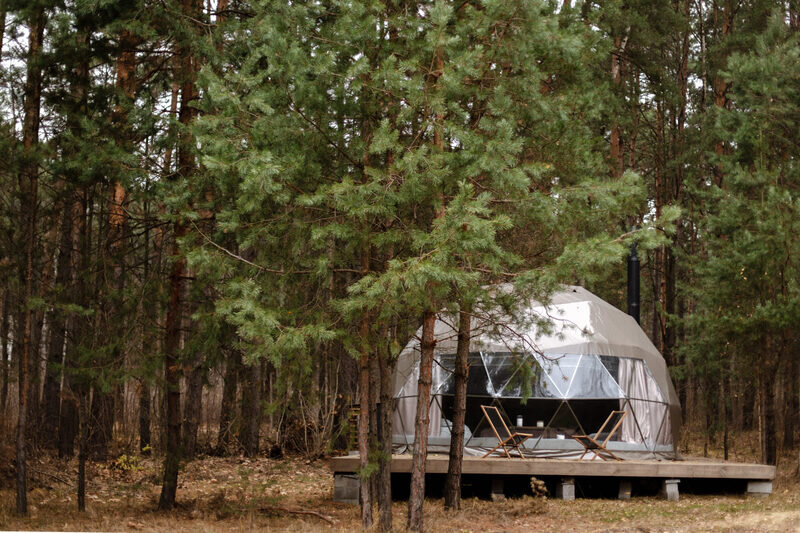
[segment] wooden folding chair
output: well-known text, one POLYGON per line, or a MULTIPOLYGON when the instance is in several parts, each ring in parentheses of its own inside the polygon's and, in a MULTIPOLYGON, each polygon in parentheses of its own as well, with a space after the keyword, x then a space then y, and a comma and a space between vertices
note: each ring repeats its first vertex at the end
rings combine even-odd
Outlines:
POLYGON ((591 460, 593 460, 598 457, 605 461, 609 457, 618 461, 623 461, 605 447, 621 426, 623 420, 627 414, 627 411, 612 411, 609 416, 597 432, 591 435, 573 435, 572 438, 579 442, 585 449, 580 458, 581 460, 591 450, 594 455, 591 460), (604 440, 601 442, 598 441, 605 436, 604 440), (605 432, 607 426, 611 427, 605 432))
POLYGON ((512 455, 508 454, 510 449, 516 450, 521 458, 523 455, 520 446, 526 440, 533 435, 530 434, 511 432, 505 422, 497 407, 480 405, 484 414, 499 442, 497 446, 483 456, 484 458, 490 455, 499 448, 502 448, 506 456, 510 459, 512 455))

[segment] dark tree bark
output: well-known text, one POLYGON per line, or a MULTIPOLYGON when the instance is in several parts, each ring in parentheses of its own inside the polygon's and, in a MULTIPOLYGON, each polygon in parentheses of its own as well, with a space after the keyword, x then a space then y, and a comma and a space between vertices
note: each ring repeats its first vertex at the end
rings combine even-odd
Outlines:
POLYGON ((88 409, 87 405, 88 401, 88 387, 84 384, 80 384, 76 387, 78 391, 78 425, 79 429, 78 448, 78 473, 77 496, 77 504, 79 512, 85 512, 86 508, 85 504, 86 482, 86 462, 88 458, 89 450, 89 430, 88 409))
POLYGON ((8 345, 10 313, 10 300, 9 291, 7 288, 3 293, 2 310, 2 314, 0 318, 0 357, 2 361, 2 385, 0 389, 0 412, 3 416, 4 421, 8 395, 9 366, 10 366, 8 345))
POLYGON ((87 421, 89 429, 88 451, 95 460, 100 461, 105 461, 108 456, 108 446, 112 439, 113 424, 114 418, 114 398, 112 393, 95 388, 92 395, 89 418, 87 421))
POLYGON ((259 434, 261 418, 261 366, 257 361, 250 365, 246 365, 243 370, 244 378, 242 384, 242 416, 240 436, 240 440, 245 456, 252 457, 258 455, 259 443, 259 434))
POLYGON ((777 465, 777 434, 775 410, 775 385, 772 380, 774 376, 766 366, 758 369, 759 399, 760 430, 761 452, 761 462, 764 464, 773 465, 777 465))
POLYGON ((762 464, 777 465, 777 436, 775 398, 776 383, 775 378, 777 367, 776 361, 780 361, 785 345, 778 346, 771 334, 767 334, 764 345, 764 355, 755 363, 756 373, 759 421, 760 446, 761 450, 761 460, 762 464))
POLYGON ((411 469, 410 493, 408 507, 408 519, 407 530, 423 532, 423 510, 425 487, 425 463, 427 455, 427 445, 430 420, 429 409, 431 395, 432 371, 435 342, 434 337, 434 327, 437 315, 432 311, 426 311, 423 315, 422 333, 415 426, 415 436, 411 469))
MULTIPOLYGON (((161 510, 171 510, 175 506, 179 465, 181 457, 180 364, 178 359, 183 305, 183 282, 186 270, 186 260, 180 250, 179 241, 189 231, 183 220, 177 219, 173 227, 174 237, 171 253, 173 260, 170 276, 170 298, 167 312, 164 348, 166 400, 166 451, 162 489, 158 507, 161 510)), ((179 140, 178 153, 178 175, 187 181, 195 173, 194 138, 188 128, 196 116, 195 104, 199 96, 197 85, 198 60, 192 54, 190 46, 186 43, 182 46, 179 54, 180 66, 181 101, 178 121, 183 125, 179 140)), ((182 0, 182 10, 186 21, 196 21, 200 19, 202 4, 199 0, 182 0)))
POLYGON ((392 493, 391 489, 392 425, 392 414, 394 409, 393 386, 393 378, 396 365, 396 356, 391 354, 391 344, 379 358, 380 382, 380 415, 379 464, 377 490, 376 496, 378 505, 378 530, 384 532, 392 532, 392 493))
POLYGON ((798 379, 800 379, 800 358, 789 355, 785 371, 785 383, 784 388, 786 396, 784 411, 783 448, 789 450, 794 448, 795 441, 794 436, 796 427, 800 421, 800 400, 798 388, 798 379))
MULTIPOLYGON (((360 403, 358 423, 358 441, 360 478, 359 495, 361 510, 362 529, 368 529, 373 525, 371 479, 367 474, 369 470, 370 414, 370 357, 372 353, 368 346, 370 320, 369 313, 364 312, 360 326, 361 350, 359 364, 359 393, 360 403)), ((365 275, 369 272, 370 260, 369 246, 367 244, 362 252, 361 262, 362 274, 365 275)))
POLYGON ((166 451, 162 489, 158 506, 159 510, 170 510, 175 506, 179 465, 181 458, 181 446, 180 377, 181 373, 178 358, 182 309, 182 288, 186 262, 179 249, 178 240, 186 234, 186 227, 176 222, 175 235, 172 246, 171 254, 175 259, 170 272, 170 296, 166 320, 166 330, 164 343, 166 411, 166 451))
MULTIPOLYGON (((79 403, 80 385, 73 373, 77 370, 79 345, 87 330, 85 316, 74 314, 68 317, 66 327, 70 339, 67 343, 64 359, 64 373, 59 414, 58 441, 58 453, 61 458, 73 457, 75 439, 79 432, 79 403)), ((87 194, 84 190, 80 194, 75 193, 72 199, 72 211, 73 225, 71 238, 72 262, 70 269, 72 274, 71 287, 73 301, 83 306, 87 300, 83 276, 78 274, 86 268, 88 251, 87 220, 87 194)))
POLYGON ((235 408, 239 369, 241 365, 241 355, 239 351, 229 347, 225 370, 218 435, 217 448, 217 453, 224 453, 232 444, 234 435, 233 420, 233 415, 235 408))
POLYGON ((151 444, 151 419, 150 412, 151 408, 150 391, 150 386, 147 379, 142 379, 140 383, 139 402, 139 449, 142 454, 149 455, 151 444))
POLYGON ((32 340, 32 310, 28 304, 34 296, 33 289, 35 243, 38 202, 38 165, 36 159, 35 150, 38 140, 40 117, 41 83, 41 66, 40 62, 45 22, 44 7, 36 7, 32 13, 29 24, 26 82, 24 92, 23 153, 23 165, 19 175, 19 186, 23 209, 22 220, 21 244, 25 250, 19 265, 20 277, 23 282, 23 291, 20 303, 23 308, 22 315, 22 325, 21 349, 19 359, 19 397, 16 454, 16 512, 20 515, 27 515, 27 445, 26 441, 31 382, 30 377, 30 365, 34 352, 32 340))
POLYGON ((468 374, 468 363, 471 332, 471 317, 470 310, 464 306, 459 314, 459 320, 456 355, 454 366, 454 384, 455 390, 453 419, 447 476, 445 483, 445 509, 460 510, 461 484, 461 478, 463 459, 463 452, 464 430, 466 407, 466 394, 468 374))
POLYGON ((183 449, 184 457, 188 459, 193 458, 197 452, 197 438, 199 423, 203 407, 202 402, 203 370, 201 361, 196 359, 193 363, 186 381, 186 397, 184 403, 183 432, 183 449))
MULTIPOLYGON (((380 355, 376 349, 371 349, 369 375, 370 384, 369 387, 369 414, 370 418, 369 425, 370 429, 369 436, 369 445, 370 455, 374 457, 378 447, 379 432, 378 403, 380 400, 380 373, 379 364, 380 355)), ((371 501, 377 504, 378 492, 378 471, 375 471, 370 477, 370 485, 371 501)))
MULTIPOLYGON (((43 415, 42 444, 47 447, 55 448, 57 444, 60 406, 61 382, 62 371, 58 370, 63 362, 66 330, 66 320, 63 312, 57 309, 51 314, 50 327, 50 333, 43 391, 43 415)), ((63 202, 60 229, 60 236, 56 270, 56 285, 62 289, 68 286, 72 279, 72 213, 73 207, 70 201, 63 202)))

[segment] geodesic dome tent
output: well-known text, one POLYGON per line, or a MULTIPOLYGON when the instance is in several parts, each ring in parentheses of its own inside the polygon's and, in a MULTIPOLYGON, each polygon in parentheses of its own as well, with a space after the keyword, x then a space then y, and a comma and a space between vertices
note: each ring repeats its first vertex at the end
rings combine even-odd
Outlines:
MULTIPOLYGON (((581 287, 569 286, 554 294, 547 306, 532 300, 513 323, 498 327, 497 320, 473 318, 470 347, 465 426, 465 453, 481 455, 496 445, 497 441, 480 409, 480 405, 496 405, 506 416, 508 425, 534 436, 524 443, 526 455, 567 457, 581 453, 584 449, 570 436, 595 433, 613 410, 625 410, 628 414, 607 447, 619 456, 676 458, 680 419, 680 405, 663 358, 633 318, 581 287)), ((435 324, 435 340, 428 451, 448 451, 454 404, 454 364, 457 342, 457 319, 440 313, 435 324)), ((413 443, 418 386, 421 331, 400 353, 394 380, 393 442, 397 448, 409 449, 413 443)))

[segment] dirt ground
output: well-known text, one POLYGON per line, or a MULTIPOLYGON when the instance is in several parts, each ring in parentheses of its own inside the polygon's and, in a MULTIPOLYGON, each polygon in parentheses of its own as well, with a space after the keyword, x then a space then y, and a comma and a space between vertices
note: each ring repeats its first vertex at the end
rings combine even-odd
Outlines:
MULTIPOLYGON (((180 474, 178 495, 180 507, 172 513, 155 512, 159 491, 160 461, 123 455, 113 463, 90 465, 86 513, 77 513, 74 486, 77 464, 44 457, 31 462, 32 488, 29 494, 30 516, 23 519, 15 517, 13 484, 8 465, 0 468, 0 529, 22 530, 185 531, 351 531, 359 529, 358 507, 332 502, 333 478, 324 459, 310 462, 297 458, 271 459, 222 458, 208 457, 188 463, 180 474)), ((668 502, 656 497, 635 497, 628 502, 611 499, 578 499, 572 502, 526 497, 497 502, 474 499, 464 500, 462 512, 446 513, 440 498, 425 501, 425 530, 433 532, 596 531, 800 531, 800 487, 796 475, 796 454, 783 456, 773 494, 765 499, 739 495, 703 495, 681 494, 680 502, 668 502)), ((396 531, 402 531, 406 516, 406 502, 395 502, 393 512, 396 531)))

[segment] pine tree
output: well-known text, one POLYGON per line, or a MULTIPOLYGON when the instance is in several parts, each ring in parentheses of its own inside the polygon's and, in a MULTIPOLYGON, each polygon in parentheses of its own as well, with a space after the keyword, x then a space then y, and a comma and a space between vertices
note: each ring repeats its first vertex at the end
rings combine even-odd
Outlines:
POLYGON ((697 312, 689 320, 693 340, 685 348, 699 369, 716 379, 725 379, 732 358, 756 377, 762 462, 774 465, 777 459, 777 430, 775 406, 776 383, 774 378, 793 345, 792 326, 798 319, 798 295, 795 285, 798 250, 791 235, 797 232, 798 213, 794 198, 796 178, 792 160, 796 149, 791 141, 798 114, 796 79, 800 51, 796 35, 777 14, 751 52, 732 54, 724 82, 729 88, 730 110, 718 110, 716 134, 731 144, 715 162, 725 180, 713 183, 704 190, 709 206, 700 232, 707 251, 695 265, 697 312))

